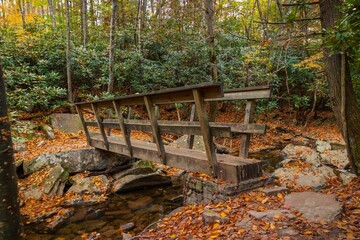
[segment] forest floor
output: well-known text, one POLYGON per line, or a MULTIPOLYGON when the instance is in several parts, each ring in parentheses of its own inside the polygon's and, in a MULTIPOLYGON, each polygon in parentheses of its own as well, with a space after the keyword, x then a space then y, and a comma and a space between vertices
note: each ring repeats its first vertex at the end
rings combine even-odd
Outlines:
MULTIPOLYGON (((343 204, 343 210, 338 218, 330 223, 323 222, 315 223, 303 218, 295 211, 297 218, 290 221, 278 217, 271 220, 254 220, 250 230, 236 227, 236 219, 245 217, 248 210, 264 210, 278 208, 284 204, 284 194, 269 197, 257 190, 246 192, 231 200, 215 204, 203 204, 186 206, 170 217, 160 220, 155 227, 150 228, 139 236, 140 239, 189 239, 189 235, 193 239, 318 239, 360 239, 360 178, 356 178, 352 182, 342 185, 337 179, 330 179, 326 187, 319 192, 335 195, 337 200, 343 204), (229 217, 230 221, 223 223, 217 222, 205 225, 201 219, 201 213, 209 207, 225 209, 222 214, 229 217), (279 237, 278 232, 290 225, 299 231, 298 235, 279 237)), ((257 152, 265 149, 278 148, 287 144, 290 139, 301 137, 331 141, 343 143, 342 137, 337 127, 332 113, 327 112, 319 113, 317 119, 309 121, 306 127, 294 123, 293 118, 289 113, 273 112, 268 114, 263 114, 256 117, 256 123, 265 123, 268 127, 266 135, 256 135, 251 138, 250 152, 257 152)), ((50 140, 43 136, 27 141, 27 154, 16 153, 15 158, 22 158, 26 161, 45 153, 52 153, 77 148, 87 147, 85 136, 83 132, 69 134, 54 130, 56 139, 50 140)), ((219 113, 216 121, 231 122, 241 122, 241 117, 235 107, 219 113)), ((222 139, 217 139, 218 143, 236 151, 236 146, 239 146, 240 138, 229 141, 222 139)), ((132 138, 143 140, 151 140, 150 134, 133 131, 132 138)), ((169 111, 166 119, 177 119, 176 111, 169 111)), ((44 123, 45 119, 32 120, 37 124, 44 123)), ((31 211, 31 206, 25 205, 30 209, 22 209, 23 213, 31 211)), ((167 140, 176 139, 176 136, 165 136, 167 140)), ((310 189, 291 189, 291 191, 306 191, 310 189)), ((28 185, 20 180, 20 185, 28 185)))

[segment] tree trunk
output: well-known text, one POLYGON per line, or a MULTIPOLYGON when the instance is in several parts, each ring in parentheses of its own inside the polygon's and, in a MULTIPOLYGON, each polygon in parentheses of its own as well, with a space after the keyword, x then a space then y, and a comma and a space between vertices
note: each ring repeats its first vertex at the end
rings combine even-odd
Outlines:
POLYGON ((88 40, 88 23, 87 10, 87 0, 82 0, 82 18, 83 34, 83 46, 86 47, 88 40))
MULTIPOLYGON (((346 52, 344 52, 342 61, 342 53, 332 53, 326 48, 324 48, 325 72, 329 85, 330 93, 330 97, 337 122, 346 143, 348 156, 353 170, 358 175, 360 175, 360 108, 352 84, 348 59, 346 52)), ((336 20, 339 14, 338 8, 342 2, 338 0, 325 0, 320 1, 321 23, 323 29, 330 29, 334 28, 336 20)))
POLYGON ((5 88, 1 65, 0 68, 0 184, 0 235, 0 239, 15 239, 13 240, 23 239, 22 225, 20 215, 18 196, 17 175, 16 173, 15 162, 13 155, 13 147, 10 129, 10 125, 7 113, 7 106, 5 88))
POLYGON ((256 0, 258 10, 259 14, 259 17, 262 23, 263 31, 263 41, 266 41, 268 39, 268 35, 267 24, 266 20, 263 16, 263 14, 261 8, 260 0, 256 0))
POLYGON ((53 28, 56 28, 56 22, 54 9, 53 2, 52 0, 48 0, 48 4, 50 16, 51 16, 52 24, 53 28))
POLYGON ((207 28, 207 43, 210 50, 209 55, 211 67, 211 74, 213 82, 217 81, 217 70, 216 63, 215 42, 214 27, 215 13, 214 4, 213 0, 205 0, 204 4, 205 10, 205 17, 207 28))
POLYGON ((19 9, 21 16, 22 21, 23 29, 25 29, 25 17, 24 6, 22 4, 21 0, 18 1, 19 7, 19 9))
POLYGON ((118 10, 118 1, 116 0, 112 0, 112 11, 110 27, 110 41, 109 46, 110 44, 109 59, 109 77, 108 88, 108 92, 111 93, 113 92, 114 84, 114 72, 115 44, 115 31, 116 21, 116 17, 118 10))
POLYGON ((68 94, 68 98, 69 102, 73 102, 72 86, 71 69, 71 59, 70 44, 71 38, 70 19, 70 6, 69 1, 71 0, 67 0, 65 1, 66 7, 66 60, 67 76, 68 94))

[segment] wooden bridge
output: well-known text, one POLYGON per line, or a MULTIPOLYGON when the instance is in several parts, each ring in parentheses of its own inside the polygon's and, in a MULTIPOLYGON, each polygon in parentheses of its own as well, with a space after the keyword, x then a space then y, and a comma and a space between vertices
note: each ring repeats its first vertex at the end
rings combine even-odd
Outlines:
POLYGON ((271 88, 267 86, 239 89, 223 90, 221 84, 215 83, 202 84, 170 89, 166 89, 145 94, 137 94, 102 100, 87 102, 75 103, 80 116, 89 145, 101 149, 128 156, 160 163, 192 172, 206 173, 215 177, 237 183, 245 180, 259 177, 262 173, 260 161, 247 158, 250 138, 250 134, 264 134, 267 126, 253 123, 253 117, 256 99, 271 97, 271 88), (210 122, 205 107, 205 102, 214 101, 228 101, 231 100, 246 100, 244 123, 220 123, 210 122), (193 103, 190 121, 169 121, 159 120, 159 107, 164 104, 185 103, 193 103), (241 134, 242 138, 239 157, 216 153, 213 137, 231 137, 241 134), (188 134, 188 148, 178 148, 164 145, 161 133, 188 134), (130 107, 135 105, 145 105, 148 116, 148 120, 125 119, 123 115, 125 107, 130 107), (148 142, 130 139, 131 130, 138 130, 152 133, 153 142, 148 142), (204 141, 205 153, 201 151, 192 149, 194 135, 202 135, 204 141), (103 115, 110 110, 115 113, 115 118, 104 119, 103 115), (94 118, 85 118, 84 110, 90 111, 94 114, 94 118), (121 129, 121 135, 109 134, 111 129, 121 129), (194 121, 196 110, 198 121, 194 121))

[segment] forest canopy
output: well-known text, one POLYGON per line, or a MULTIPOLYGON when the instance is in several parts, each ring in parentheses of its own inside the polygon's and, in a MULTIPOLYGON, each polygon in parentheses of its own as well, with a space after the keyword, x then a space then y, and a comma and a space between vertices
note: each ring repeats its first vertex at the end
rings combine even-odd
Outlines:
POLYGON ((4 70, 10 107, 14 110, 36 111, 53 109, 66 103, 67 99, 66 34, 66 7, 68 2, 70 32, 69 49, 72 100, 78 101, 187 85, 212 81, 222 82, 225 88, 230 88, 273 84, 275 96, 272 100, 258 105, 264 110, 281 107, 297 111, 300 116, 308 114, 310 108, 329 108, 327 83, 324 74, 323 54, 320 50, 326 43, 334 53, 348 48, 351 58, 352 78, 355 91, 360 95, 359 58, 359 22, 360 15, 356 1, 346 1, 341 10, 342 18, 337 23, 337 28, 327 32, 324 39, 320 22, 320 11, 317 2, 305 1, 254 0, 240 1, 189 1, 139 0, 135 1, 121 0, 106 1, 84 0, 75 1, 65 0, 21 0, 17 1, 1 0, 0 5, 0 42, 1 60, 4 70), (109 53, 111 49, 110 36, 113 35, 113 67, 109 69, 109 53), (113 71, 114 91, 108 92, 109 70, 113 71))

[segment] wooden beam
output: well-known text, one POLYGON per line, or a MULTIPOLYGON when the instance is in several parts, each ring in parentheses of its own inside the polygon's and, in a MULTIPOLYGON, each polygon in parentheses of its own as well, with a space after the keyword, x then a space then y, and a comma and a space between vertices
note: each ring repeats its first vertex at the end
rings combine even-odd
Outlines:
POLYGON ((95 116, 98 127, 102 136, 104 145, 107 150, 109 148, 109 144, 108 139, 105 132, 104 127, 104 126, 100 117, 98 113, 96 104, 95 103, 91 103, 91 106, 95 116))
MULTIPOLYGON (((250 134, 248 133, 244 134, 242 134, 242 138, 239 151, 239 157, 246 158, 248 157, 248 153, 250 140, 250 134)), ((245 115, 244 120, 244 124, 252 123, 255 109, 255 100, 248 100, 246 104, 245 115)))
MULTIPOLYGON (((193 148, 194 140, 194 136, 195 135, 192 134, 188 135, 187 140, 187 146, 190 150, 191 149, 193 148)), ((192 122, 194 121, 196 116, 196 111, 195 106, 193 103, 191 107, 191 112, 189 121, 192 122)))
POLYGON ((221 83, 203 83, 201 84, 193 85, 175 88, 169 88, 156 91, 148 93, 140 94, 136 94, 109 99, 100 100, 88 102, 74 103, 77 105, 87 105, 92 103, 96 103, 98 107, 112 107, 112 101, 116 101, 118 105, 122 106, 137 105, 145 105, 144 98, 146 96, 151 98, 153 104, 163 104, 179 102, 188 102, 193 101, 193 97, 192 90, 195 89, 202 91, 204 98, 219 98, 223 96, 223 91, 221 83))
POLYGON ((121 106, 120 106, 115 102, 117 101, 113 101, 114 108, 116 113, 119 125, 121 130, 123 134, 124 141, 126 145, 129 152, 129 156, 133 157, 133 153, 131 145, 130 137, 128 129, 127 130, 126 126, 124 122, 124 119, 122 115, 121 106))
POLYGON ((83 115, 82 106, 80 105, 76 105, 76 108, 80 118, 81 122, 83 126, 84 132, 85 133, 88 144, 91 145, 91 140, 90 135, 88 130, 87 125, 85 122, 84 116, 83 115))
POLYGON ((211 133, 208 118, 206 111, 205 106, 203 95, 203 93, 197 89, 193 89, 193 95, 200 125, 201 131, 203 137, 205 149, 211 171, 213 177, 217 177, 220 173, 215 151, 215 147, 213 143, 213 137, 211 133))
POLYGON ((166 164, 166 154, 164 146, 162 140, 161 136, 160 131, 156 117, 154 106, 151 97, 147 96, 144 96, 144 100, 145 104, 147 110, 151 125, 153 136, 158 149, 158 156, 162 159, 162 163, 165 164, 166 164))
MULTIPOLYGON (((160 118, 160 113, 159 106, 155 105, 154 108, 155 116, 156 120, 159 120, 160 118)), ((156 142, 154 135, 153 137, 152 135, 152 142, 156 142)), ((161 133, 161 128, 160 131, 161 133)))
MULTIPOLYGON (((266 134, 266 125, 260 124, 250 123, 248 124, 230 123, 210 122, 209 124, 211 131, 212 135, 216 137, 233 137, 237 134, 245 133, 260 134, 266 134)), ((201 135, 200 123, 197 121, 192 122, 186 121, 174 121, 158 120, 158 124, 160 129, 160 132, 165 133, 170 133, 182 135, 186 134, 193 135, 201 135)), ((124 122, 128 131, 133 130, 137 130, 145 132, 152 132, 151 124, 149 120, 130 120, 124 119, 124 122)), ((104 127, 108 127, 121 130, 116 119, 104 119, 103 122, 104 127)), ((96 122, 85 121, 86 126, 97 126, 96 122)))

